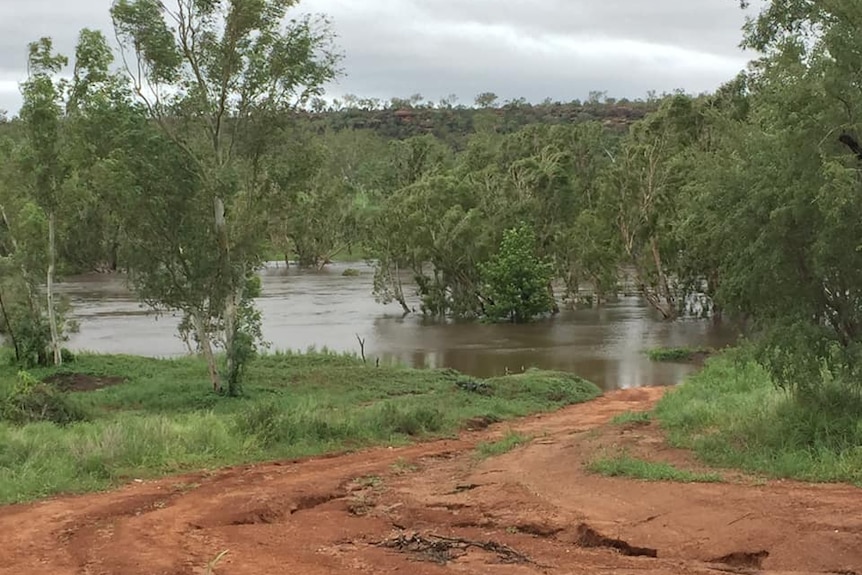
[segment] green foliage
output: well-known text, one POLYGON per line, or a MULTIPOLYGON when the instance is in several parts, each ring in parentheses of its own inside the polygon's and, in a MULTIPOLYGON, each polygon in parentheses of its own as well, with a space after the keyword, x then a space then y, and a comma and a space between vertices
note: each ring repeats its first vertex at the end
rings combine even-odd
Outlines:
POLYGON ((69 400, 67 395, 52 385, 39 381, 26 371, 22 371, 17 374, 17 382, 11 386, 7 384, 0 399, 0 421, 6 421, 18 425, 39 422, 50 422, 61 426, 88 419, 88 415, 83 409, 69 400))
POLYGON ((710 359, 704 370, 664 396, 655 412, 672 445, 694 450, 705 462, 716 465, 734 467, 775 477, 814 481, 845 481, 862 485, 862 458, 859 448, 862 443, 862 428, 859 423, 862 412, 862 398, 855 383, 823 381, 811 386, 812 392, 801 396, 794 396, 777 388, 766 370, 751 359, 751 352, 740 351, 710 359))
POLYGON ((539 400, 562 406, 585 402, 600 396, 602 392, 596 385, 570 373, 529 369, 524 373, 488 379, 486 383, 492 390, 493 395, 507 400, 524 401, 529 402, 539 400))
MULTIPOLYGON (((13 351, 11 359, 19 368, 28 369, 53 363, 51 344, 51 332, 43 301, 36 296, 37 285, 27 279, 20 268, 14 266, 18 253, 4 261, 0 258, 0 335, 5 335, 4 344, 13 351)), ((55 304, 55 314, 60 328, 60 341, 67 341, 68 333, 77 328, 76 323, 65 319, 70 307, 67 300, 58 298, 55 304)), ((64 355, 61 348, 61 359, 65 362, 68 358, 68 352, 64 355)))
POLYGON ((650 461, 632 457, 626 454, 613 455, 615 456, 597 458, 589 462, 585 467, 591 472, 610 477, 621 477, 653 482, 658 481, 664 481, 686 483, 715 483, 722 482, 723 478, 717 473, 701 473, 680 469, 668 463, 650 461))
POLYGON ((228 366, 227 376, 228 388, 228 394, 235 397, 241 395, 243 375, 249 364, 257 355, 262 344, 268 347, 268 343, 263 343, 262 325, 262 318, 260 312, 253 305, 254 299, 260 297, 262 288, 260 276, 253 274, 248 276, 246 286, 242 293, 237 316, 237 332, 232 346, 227 350, 228 366))
POLYGON ((617 425, 629 425, 633 424, 644 425, 649 424, 652 420, 652 414, 649 412, 625 412, 614 417, 611 421, 612 424, 617 425))
POLYGON ((485 314, 492 320, 503 320, 519 323, 527 322, 538 316, 551 312, 554 306, 553 297, 549 290, 552 274, 551 263, 536 258, 536 240, 534 232, 525 225, 505 231, 499 252, 488 262, 479 266, 483 284, 483 293, 485 314))
MULTIPOLYGON (((95 391, 63 394, 70 406, 91 415, 90 420, 61 426, 43 422, 20 425, 0 424, 0 502, 23 501, 59 493, 102 489, 128 480, 226 465, 303 456, 383 444, 400 444, 413 438, 440 437, 457 432, 466 422, 480 417, 501 420, 556 409, 566 404, 595 398, 600 391, 570 375, 538 372, 487 381, 496 393, 485 395, 460 390, 456 383, 467 378, 452 370, 419 370, 366 366, 357 357, 327 353, 302 354, 286 353, 261 356, 247 367, 243 398, 227 399, 206 390, 205 362, 197 358, 163 360, 126 356, 78 356, 73 371, 97 377, 120 376, 127 381, 95 391)), ((0 366, 0 390, 16 386, 16 373, 11 366, 0 366)), ((33 377, 42 380, 57 372, 55 368, 33 369, 33 377)))
POLYGON ((499 440, 490 442, 481 442, 476 448, 476 454, 478 458, 483 459, 502 455, 511 451, 520 446, 529 442, 531 438, 515 431, 509 430, 503 438, 499 440))

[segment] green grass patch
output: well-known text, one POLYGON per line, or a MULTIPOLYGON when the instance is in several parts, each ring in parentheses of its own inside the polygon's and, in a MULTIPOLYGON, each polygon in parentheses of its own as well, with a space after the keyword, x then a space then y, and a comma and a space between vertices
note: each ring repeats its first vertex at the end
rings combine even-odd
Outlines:
MULTIPOLYGON (((204 362, 194 358, 163 360, 130 356, 84 355, 60 369, 36 369, 30 373, 38 381, 59 373, 88 374, 97 378, 122 378, 123 382, 96 390, 62 394, 70 408, 86 415, 86 420, 67 423, 0 421, 0 503, 22 502, 56 494, 102 490, 136 478, 146 478, 245 463, 301 457, 378 445, 398 445, 417 439, 451 436, 470 419, 504 420, 557 409, 597 397, 600 389, 572 375, 549 372, 531 372, 516 376, 477 381, 451 370, 427 370, 365 365, 356 356, 321 352, 304 354, 286 353, 263 356, 249 365, 243 398, 225 398, 211 392, 204 362), (487 385, 464 385, 475 381, 487 385)), ((0 405, 21 387, 15 367, 0 363, 0 405)))
POLYGON ((597 458, 586 465, 587 469, 591 472, 611 477, 620 477, 631 478, 646 481, 664 481, 690 483, 708 483, 723 482, 722 477, 716 473, 699 473, 681 469, 667 463, 650 461, 632 457, 625 454, 609 457, 597 458))
POLYGON ((510 430, 502 439, 491 442, 483 442, 478 445, 476 449, 476 456, 481 459, 502 455, 509 452, 518 447, 530 441, 531 437, 510 430))
POLYGON ((651 349, 646 352, 651 361, 660 362, 690 362, 707 357, 715 353, 715 350, 711 348, 699 348, 678 347, 674 348, 659 348, 651 349))
POLYGON ((611 423, 614 425, 629 425, 633 424, 638 425, 644 425, 649 424, 652 420, 652 414, 649 412, 633 412, 629 411, 618 415, 612 418, 611 423))
POLYGON ((674 446, 694 450, 703 461, 716 466, 731 467, 764 474, 770 477, 822 482, 849 482, 862 486, 862 396, 857 387, 825 382, 816 395, 800 399, 775 387, 765 370, 742 354, 732 352, 708 361, 705 369, 689 378, 686 383, 666 394, 655 410, 655 416, 667 432, 669 441, 674 446))

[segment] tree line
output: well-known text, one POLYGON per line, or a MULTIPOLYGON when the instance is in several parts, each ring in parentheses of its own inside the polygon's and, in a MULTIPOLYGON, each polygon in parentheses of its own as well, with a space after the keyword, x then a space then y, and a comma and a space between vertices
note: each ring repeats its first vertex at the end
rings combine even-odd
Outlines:
POLYGON ((100 33, 82 30, 70 82, 59 79, 66 62, 45 38, 31 45, 21 118, 5 124, 0 180, 3 327, 21 362, 62 362, 63 307, 52 294, 57 264, 103 261, 124 269, 137 296, 154 308, 182 311, 182 328, 208 361, 213 388, 238 393, 244 367, 260 346, 260 317, 253 304, 260 287, 255 272, 269 253, 293 254, 302 266, 323 266, 342 250, 361 250, 375 266, 374 295, 382 302, 397 301, 406 313, 494 321, 527 321, 588 299, 595 306, 619 295, 622 278, 630 275, 642 297, 666 320, 697 314, 739 323, 758 343, 758 352, 779 383, 804 389, 832 377, 857 381, 862 320, 862 202, 857 124, 860 111, 858 42, 862 9, 849 0, 814 7, 802 0, 769 3, 744 29, 744 43, 761 54, 746 70, 711 93, 694 96, 677 93, 626 106, 623 122, 609 122, 594 110, 620 110, 620 103, 594 95, 588 103, 497 104, 494 94, 479 95, 475 108, 423 103, 421 97, 384 103, 351 98, 327 110, 321 87, 339 74, 340 57, 325 19, 309 17, 281 25, 293 2, 277 0, 254 2, 119 0, 111 8, 125 70, 112 73, 113 54, 100 33), (421 309, 413 310, 405 292, 405 276, 420 295, 421 309), (571 110, 593 109, 589 118, 571 110))

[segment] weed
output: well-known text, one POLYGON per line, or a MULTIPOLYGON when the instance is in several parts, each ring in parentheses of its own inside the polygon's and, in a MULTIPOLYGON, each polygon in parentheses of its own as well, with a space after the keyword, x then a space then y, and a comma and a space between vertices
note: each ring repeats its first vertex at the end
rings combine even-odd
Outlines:
POLYGON ((587 469, 591 472, 611 477, 623 477, 649 481, 666 481, 690 483, 706 483, 723 482, 722 477, 715 473, 698 473, 680 469, 667 463, 649 461, 632 457, 625 454, 621 454, 613 456, 597 458, 587 464, 587 469))
POLYGON ((651 423, 652 417, 651 412, 625 412, 614 417, 610 422, 615 425, 646 424, 651 423))
POLYGON ((481 459, 502 455, 511 451, 517 447, 530 441, 530 437, 511 430, 501 439, 493 442, 483 442, 478 445, 476 449, 477 457, 481 459))
POLYGON ((391 465, 391 471, 397 475, 402 475, 414 472, 418 470, 418 466, 409 462, 405 458, 400 458, 391 465))
POLYGON ((5 420, 15 424, 20 424, 43 421, 64 425, 77 421, 83 421, 88 417, 85 411, 80 407, 69 401, 68 396, 53 385, 41 382, 25 371, 17 373, 17 381, 0 399, 0 420, 5 420))
POLYGON ((354 483, 361 488, 370 488, 375 489, 382 485, 382 479, 377 476, 365 476, 354 479, 354 483))

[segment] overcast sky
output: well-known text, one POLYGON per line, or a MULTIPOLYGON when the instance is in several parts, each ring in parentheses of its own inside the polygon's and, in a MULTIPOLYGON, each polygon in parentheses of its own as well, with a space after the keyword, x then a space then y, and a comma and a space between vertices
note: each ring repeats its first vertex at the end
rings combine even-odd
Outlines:
MULTIPOLYGON (((492 91, 504 99, 524 97, 531 101, 584 99, 591 90, 607 91, 609 96, 637 98, 654 89, 659 93, 680 88, 694 93, 714 89, 742 69, 750 56, 738 48, 744 16, 735 0, 305 0, 299 5, 302 11, 328 14, 333 20, 347 75, 329 90, 331 97, 347 93, 385 99, 420 93, 435 101, 454 92, 462 103, 471 103, 478 92, 492 91)), ((18 85, 25 75, 25 44, 42 36, 52 36, 58 49, 71 55, 79 28, 90 27, 110 31, 109 0, 0 0, 0 109, 16 112, 20 104, 18 85)))

